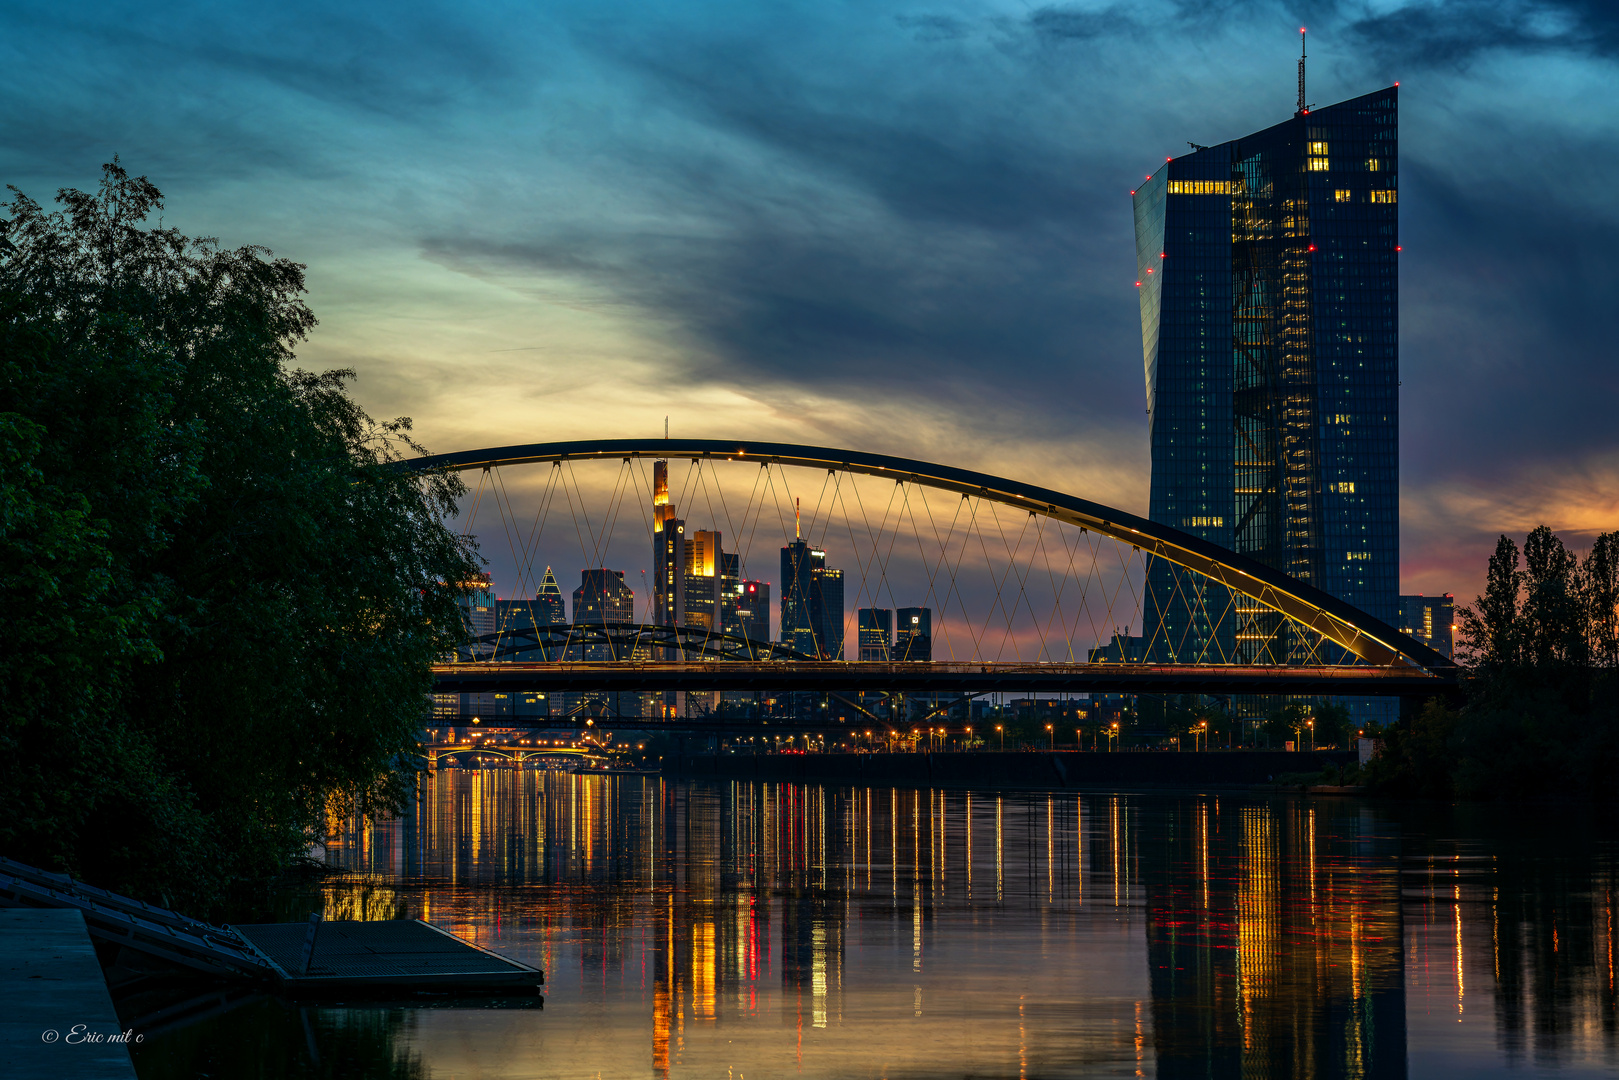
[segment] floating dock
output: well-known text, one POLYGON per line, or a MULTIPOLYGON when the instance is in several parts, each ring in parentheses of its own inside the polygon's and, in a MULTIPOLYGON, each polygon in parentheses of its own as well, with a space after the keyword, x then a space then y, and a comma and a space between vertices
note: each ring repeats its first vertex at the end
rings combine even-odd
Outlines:
POLYGON ((421 920, 353 921, 232 925, 210 924, 0 857, 0 908, 71 909, 78 911, 91 939, 99 946, 155 957, 174 967, 218 979, 257 983, 294 997, 334 996, 399 998, 417 994, 537 994, 545 979, 541 970, 481 948, 421 920))
POLYGON ((22 1078, 52 1077, 79 1080, 135 1080, 136 1075, 82 913, 69 909, 9 909, 0 910, 0 1076, 22 1078))
POLYGON ((315 923, 315 939, 307 970, 302 965, 310 924, 291 923, 232 925, 232 929, 274 965, 281 988, 292 996, 370 995, 417 991, 452 993, 476 992, 535 993, 544 979, 541 971, 474 945, 422 920, 392 920, 384 921, 343 921, 315 923))

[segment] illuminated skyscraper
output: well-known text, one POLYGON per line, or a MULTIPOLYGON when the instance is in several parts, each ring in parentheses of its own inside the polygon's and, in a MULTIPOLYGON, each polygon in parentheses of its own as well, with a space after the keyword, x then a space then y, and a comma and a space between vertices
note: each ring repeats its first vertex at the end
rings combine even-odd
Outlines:
POLYGON ((1454 594, 1446 594, 1434 596, 1405 595, 1399 596, 1400 616, 1397 626, 1400 630, 1449 657, 1453 655, 1455 616, 1454 594))
POLYGON ((782 580, 780 641, 799 652, 822 659, 842 659, 844 640, 843 607, 843 571, 826 567, 826 552, 812 548, 799 536, 781 550, 781 576, 782 580))
POLYGON ((893 609, 864 608, 857 611, 858 657, 860 661, 888 661, 892 644, 893 609))
MULTIPOLYGON (((1168 161, 1134 193, 1141 317, 1152 458, 1150 517, 1273 566, 1391 623, 1397 619, 1398 516, 1397 92, 1393 87, 1314 111, 1301 98, 1295 117, 1269 129, 1168 161)), ((1291 632, 1280 616, 1166 564, 1154 563, 1148 575, 1147 650, 1151 660, 1299 663, 1315 643, 1291 632)))
POLYGON ((676 510, 669 500, 667 462, 660 460, 654 463, 653 518, 653 547, 652 622, 657 625, 680 626, 685 624, 684 594, 686 559, 684 531, 684 522, 676 517, 676 510))
POLYGON ((892 650, 892 659, 903 661, 931 661, 931 608, 925 607, 898 608, 894 646, 892 650))

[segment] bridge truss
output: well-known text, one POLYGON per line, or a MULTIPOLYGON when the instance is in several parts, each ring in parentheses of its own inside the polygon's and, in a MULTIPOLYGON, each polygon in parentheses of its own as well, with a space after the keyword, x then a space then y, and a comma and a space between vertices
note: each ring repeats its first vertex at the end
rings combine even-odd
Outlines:
POLYGON ((931 662, 819 660, 778 642, 751 640, 723 627, 658 625, 648 608, 646 619, 506 629, 475 642, 477 662, 445 663, 434 671, 439 693, 461 692, 946 693, 1079 693, 1425 695, 1453 690, 1458 670, 1448 658, 1361 610, 1286 574, 1180 530, 1069 494, 1014 480, 911 459, 806 445, 691 439, 616 439, 507 446, 411 459, 402 468, 474 471, 465 528, 505 543, 522 593, 532 587, 561 533, 587 566, 645 566, 653 535, 651 516, 630 510, 638 499, 651 509, 650 461, 669 461, 673 499, 737 542, 754 571, 775 580, 777 550, 803 529, 813 545, 846 567, 845 635, 854 645, 856 608, 922 606, 937 613, 931 662), (1187 607, 1208 626, 1232 628, 1194 643, 1166 641, 1147 608, 1147 569, 1160 560, 1176 569, 1187 607), (1252 654, 1218 644, 1241 638, 1255 611, 1275 613, 1295 637, 1284 662, 1253 663, 1252 654), (896 584, 910 568, 909 596, 896 584), (1134 638, 1118 629, 1141 626, 1134 638))

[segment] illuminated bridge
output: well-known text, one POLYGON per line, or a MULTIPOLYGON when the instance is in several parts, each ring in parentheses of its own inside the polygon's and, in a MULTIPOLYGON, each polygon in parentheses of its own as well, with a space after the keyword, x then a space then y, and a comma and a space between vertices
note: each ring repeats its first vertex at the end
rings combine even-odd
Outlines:
POLYGON ((633 604, 569 622, 536 617, 478 636, 462 661, 435 667, 437 692, 639 693, 661 701, 673 694, 983 694, 1287 694, 1418 697, 1453 691, 1458 669, 1442 654, 1310 584, 1185 532, 1065 493, 1000 477, 910 459, 804 445, 681 439, 617 439, 508 446, 412 459, 402 467, 478 472, 466 499, 466 527, 515 566, 520 596, 535 591, 539 567, 576 554, 585 568, 614 567, 633 604), (862 627, 858 610, 927 612, 926 646, 876 625, 862 627), (800 553, 808 553, 824 618, 808 633, 805 596, 787 597, 800 553), (737 614, 750 576, 775 589, 763 623, 737 614), (1179 631, 1166 630, 1164 581, 1189 619, 1179 631), (679 566, 669 560, 667 539, 678 531, 686 547, 679 566))

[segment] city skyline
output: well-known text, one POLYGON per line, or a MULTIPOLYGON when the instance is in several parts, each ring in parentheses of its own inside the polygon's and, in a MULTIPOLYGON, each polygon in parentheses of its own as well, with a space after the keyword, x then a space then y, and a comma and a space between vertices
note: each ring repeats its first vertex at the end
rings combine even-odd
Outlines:
MULTIPOLYGON (((1015 9, 966 4, 931 13, 780 8, 733 32, 714 12, 625 13, 555 5, 522 14, 277 15, 229 7, 137 14, 109 8, 8 13, 20 116, 31 126, 0 155, 4 178, 44 202, 57 185, 87 186, 113 152, 169 195, 168 224, 233 244, 259 242, 307 264, 318 328, 298 356, 302 367, 355 367, 359 400, 379 415, 411 415, 434 451, 534 440, 536 401, 562 437, 621 429, 756 436, 892 451, 1027 478, 1145 514, 1149 460, 1138 382, 1128 194, 1143 159, 1262 128, 1291 105, 1297 24, 1285 9, 1254 4, 1203 17, 1083 6, 1015 9)), ((1492 539, 1544 522, 1582 547, 1619 506, 1619 446, 1604 417, 1612 398, 1612 346, 1590 317, 1619 279, 1619 206, 1606 186, 1567 183, 1612 157, 1615 15, 1572 4, 1392 5, 1311 9, 1311 97, 1328 102, 1400 80, 1404 103, 1401 592, 1474 596, 1492 539)), ((499 578, 499 545, 484 544, 499 578)))

